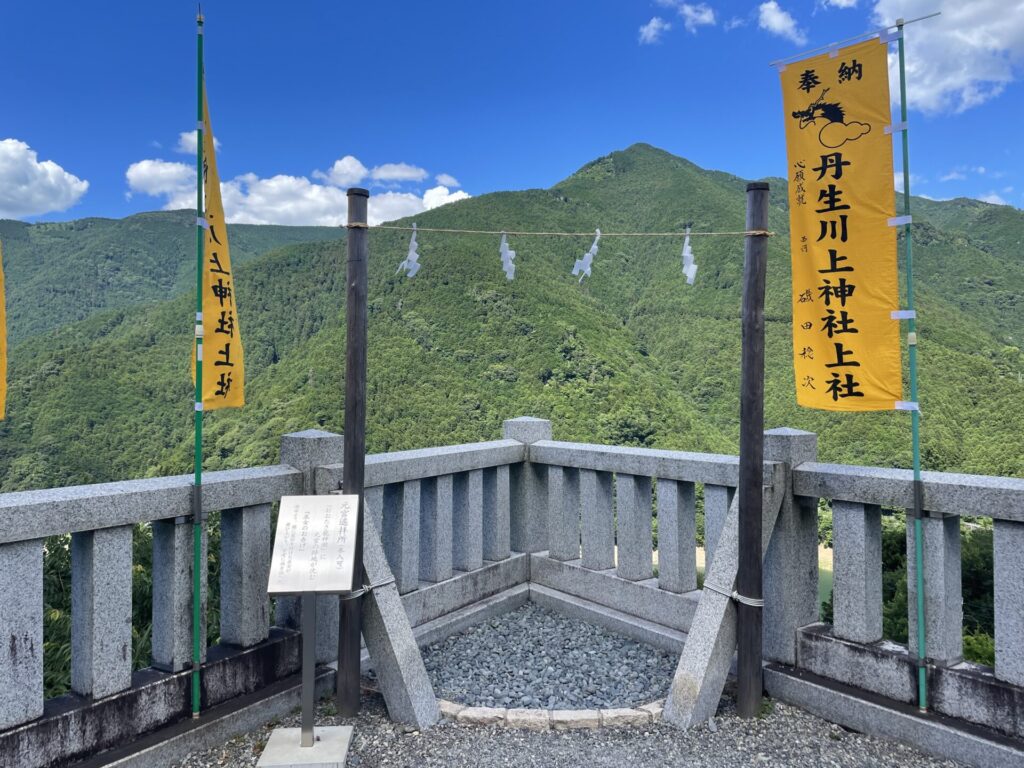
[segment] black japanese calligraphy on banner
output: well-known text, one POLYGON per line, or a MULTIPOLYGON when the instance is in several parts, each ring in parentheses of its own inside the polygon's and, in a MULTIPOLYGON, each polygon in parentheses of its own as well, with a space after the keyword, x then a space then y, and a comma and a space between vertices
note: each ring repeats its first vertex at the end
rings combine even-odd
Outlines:
POLYGON ((797 401, 803 407, 848 411, 892 410, 902 394, 901 354, 898 322, 890 315, 899 307, 896 232, 888 220, 896 215, 891 137, 884 130, 891 121, 886 45, 872 40, 788 65, 781 71, 788 155, 791 240, 794 367, 797 401))
POLYGON ((214 142, 204 88, 203 174, 205 209, 204 261, 202 306, 203 350, 203 409, 207 410, 244 405, 244 359, 228 240, 214 149, 214 142))

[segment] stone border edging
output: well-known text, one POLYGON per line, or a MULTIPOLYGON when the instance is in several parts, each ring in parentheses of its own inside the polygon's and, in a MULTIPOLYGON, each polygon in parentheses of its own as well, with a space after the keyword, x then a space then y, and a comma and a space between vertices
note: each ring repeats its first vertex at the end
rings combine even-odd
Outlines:
POLYGON ((438 699, 440 710, 443 717, 462 724, 479 725, 501 725, 506 727, 539 731, 549 730, 594 729, 602 727, 614 727, 648 725, 659 722, 662 718, 664 698, 636 708, 586 709, 580 710, 553 710, 543 709, 475 707, 438 699))

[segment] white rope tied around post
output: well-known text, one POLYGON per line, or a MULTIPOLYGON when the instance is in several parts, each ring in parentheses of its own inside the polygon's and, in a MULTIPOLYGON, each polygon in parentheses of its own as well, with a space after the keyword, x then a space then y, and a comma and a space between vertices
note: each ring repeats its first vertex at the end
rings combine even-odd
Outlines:
POLYGON ((751 607, 764 608, 764 600, 748 597, 740 594, 736 591, 729 592, 718 588, 706 582, 702 587, 732 600, 751 607))
MULTIPOLYGON (((412 226, 371 225, 359 224, 360 228, 384 230, 428 232, 456 234, 526 236, 565 237, 595 237, 595 232, 541 232, 537 231, 481 230, 418 227, 412 226)), ((774 237, 776 232, 768 230, 741 230, 743 231, 701 232, 601 232, 601 237, 657 237, 684 238, 688 235, 693 236, 763 236, 774 237)), ((347 225, 349 229, 357 225, 347 225)))

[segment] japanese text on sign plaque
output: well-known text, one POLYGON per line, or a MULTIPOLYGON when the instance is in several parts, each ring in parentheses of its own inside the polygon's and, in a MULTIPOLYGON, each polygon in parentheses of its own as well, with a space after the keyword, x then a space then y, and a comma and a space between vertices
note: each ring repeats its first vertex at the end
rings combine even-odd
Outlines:
POLYGON ((325 496, 282 496, 278 518, 268 588, 270 594, 330 593, 335 594, 353 590, 356 513, 358 506, 358 497, 353 495, 329 495, 325 496))
POLYGON ((891 122, 886 46, 876 39, 789 65, 781 72, 787 140, 791 241, 794 368, 799 406, 844 411, 892 410, 902 393, 899 323, 890 316, 899 303, 895 229, 888 222, 896 214, 891 137, 884 130, 891 122))

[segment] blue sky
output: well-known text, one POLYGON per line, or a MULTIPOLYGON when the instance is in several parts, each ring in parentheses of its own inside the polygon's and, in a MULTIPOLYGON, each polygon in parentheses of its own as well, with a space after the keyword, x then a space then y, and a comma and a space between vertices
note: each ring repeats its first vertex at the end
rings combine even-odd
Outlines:
MULTIPOLYGON (((785 173, 781 95, 771 61, 875 28, 901 15, 909 19, 941 8, 943 17, 907 27, 911 74, 911 167, 914 192, 938 198, 969 196, 1024 207, 1024 161, 1019 138, 1024 115, 1024 2, 1020 0, 706 0, 565 0, 507 3, 449 0, 434 3, 214 0, 205 3, 207 81, 227 213, 233 221, 334 224, 344 220, 344 186, 357 182, 373 190, 371 214, 378 220, 405 215, 467 195, 551 185, 598 156, 643 140, 708 167, 751 178, 785 173)), ((5 70, 0 131, 0 216, 32 221, 107 216, 192 204, 194 156, 178 151, 181 135, 195 126, 195 6, 185 2, 72 2, 7 3, 0 38, 5 70)))

